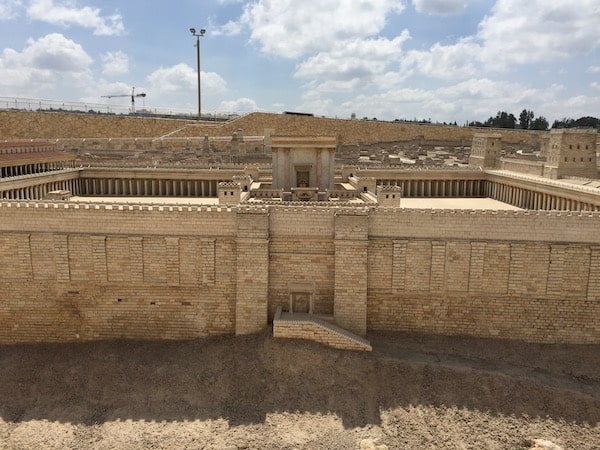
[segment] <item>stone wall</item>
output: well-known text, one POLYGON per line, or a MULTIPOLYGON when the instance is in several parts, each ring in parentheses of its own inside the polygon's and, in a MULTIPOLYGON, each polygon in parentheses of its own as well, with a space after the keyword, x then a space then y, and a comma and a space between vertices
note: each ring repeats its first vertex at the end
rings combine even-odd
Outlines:
POLYGON ((194 121, 185 120, 97 114, 82 114, 59 112, 41 112, 0 110, 0 140, 15 139, 46 139, 69 138, 88 138, 111 137, 115 138, 128 137, 159 137, 183 128, 194 121))
POLYGON ((544 175, 544 163, 536 161, 523 160, 511 158, 500 158, 499 163, 499 169, 519 173, 541 177, 544 175))
MULTIPOLYGON (((470 146, 473 134, 477 132, 490 132, 490 129, 395 122, 388 122, 311 117, 266 113, 254 113, 220 124, 174 119, 50 112, 10 111, 0 109, 0 140, 9 139, 154 138, 165 137, 178 138, 196 138, 230 136, 241 131, 244 136, 263 136, 266 129, 271 130, 274 135, 285 136, 336 136, 341 144, 369 144, 381 142, 408 141, 412 140, 453 143, 457 145, 470 146)), ((546 132, 496 129, 492 131, 502 136, 502 142, 539 146, 546 132)), ((185 139, 181 139, 182 145, 187 145, 185 139)))
POLYGON ((224 209, 205 214, 206 210, 182 208, 164 212, 157 208, 119 208, 87 206, 42 205, 18 208, 1 204, 0 209, 0 237, 1 259, 0 342, 59 341, 124 338, 156 338, 163 339, 190 338, 208 334, 234 332, 236 279, 235 214, 224 209))
MULTIPOLYGON (((273 129, 275 135, 286 136, 336 136, 342 144, 368 144, 380 142, 419 140, 442 142, 452 142, 470 146, 473 134, 479 132, 489 132, 490 129, 395 122, 325 118, 265 113, 254 113, 236 119, 224 124, 217 129, 199 126, 191 126, 183 129, 175 136, 202 136, 218 132, 222 135, 230 135, 238 129, 242 129, 245 135, 263 135, 265 128, 273 129)), ((540 145, 542 136, 547 133, 518 130, 499 130, 492 130, 502 136, 502 141, 509 143, 522 143, 530 145, 540 145)))
POLYGON ((518 339, 534 342, 600 343, 600 246, 598 242, 599 213, 543 212, 435 211, 386 208, 284 207, 210 207, 24 203, 0 202, 0 342, 60 341, 120 338, 176 339, 219 333, 252 333, 265 327, 279 305, 285 307, 289 301, 287 287, 290 280, 315 283, 315 313, 334 314, 336 323, 361 335, 370 330, 391 330, 518 339))

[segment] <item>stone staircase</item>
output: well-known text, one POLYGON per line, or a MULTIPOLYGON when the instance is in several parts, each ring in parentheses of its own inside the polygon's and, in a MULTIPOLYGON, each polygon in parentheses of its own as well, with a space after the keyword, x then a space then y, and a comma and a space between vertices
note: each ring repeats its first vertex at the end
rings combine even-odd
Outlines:
POLYGON ((273 334, 275 338, 303 339, 315 341, 334 348, 346 350, 363 351, 373 351, 369 341, 363 338, 311 314, 303 313, 291 313, 283 312, 279 305, 273 321, 273 334))

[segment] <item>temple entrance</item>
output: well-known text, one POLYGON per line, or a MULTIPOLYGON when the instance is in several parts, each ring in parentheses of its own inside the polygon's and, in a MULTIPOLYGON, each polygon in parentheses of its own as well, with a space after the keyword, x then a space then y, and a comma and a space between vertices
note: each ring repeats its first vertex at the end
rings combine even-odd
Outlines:
POLYGON ((297 187, 304 188, 309 187, 310 173, 309 171, 302 170, 298 170, 296 173, 297 187))
POLYGON ((291 299, 293 310, 293 312, 298 313, 309 313, 310 309, 310 295, 306 293, 293 293, 291 299))
POLYGON ((289 298, 289 313, 304 313, 313 314, 314 306, 314 294, 315 288, 314 283, 306 282, 307 283, 297 282, 291 282, 288 284, 289 298))

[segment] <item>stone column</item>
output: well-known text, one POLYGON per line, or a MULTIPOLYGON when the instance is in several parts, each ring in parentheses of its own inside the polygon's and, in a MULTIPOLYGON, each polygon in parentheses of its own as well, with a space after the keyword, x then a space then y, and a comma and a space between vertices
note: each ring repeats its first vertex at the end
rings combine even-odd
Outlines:
POLYGON ((590 261, 590 268, 588 282, 587 296, 588 300, 593 301, 600 301, 600 246, 593 246, 589 249, 591 250, 590 261))
POLYGON ((335 217, 335 270, 334 293, 334 320, 339 326, 362 336, 366 335, 367 327, 367 276, 368 236, 368 211, 339 211, 335 217))
POLYGON ((256 208, 251 210, 239 209, 237 215, 237 233, 236 242, 237 264, 236 279, 237 283, 236 294, 236 315, 235 334, 247 334, 259 332, 267 326, 269 270, 269 218, 268 211, 256 208))
POLYGON ((323 186, 321 185, 322 181, 322 172, 323 168, 322 155, 322 151, 321 149, 317 149, 316 162, 316 185, 319 189, 320 191, 324 191, 329 187, 327 186, 323 186))

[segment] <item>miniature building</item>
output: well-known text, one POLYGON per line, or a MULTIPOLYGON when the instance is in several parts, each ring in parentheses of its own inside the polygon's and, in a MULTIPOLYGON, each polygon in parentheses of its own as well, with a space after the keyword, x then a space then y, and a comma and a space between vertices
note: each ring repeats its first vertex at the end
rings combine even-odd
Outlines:
POLYGON ((544 177, 555 179, 571 176, 571 177, 594 178, 598 177, 596 149, 596 142, 598 133, 594 130, 566 129, 561 129, 557 130, 551 130, 548 144, 547 145, 547 161, 544 170, 544 177))
MULTIPOLYGON (((128 338, 135 339, 185 339, 224 333, 246 334, 262 331, 271 321, 279 336, 314 338, 340 348, 369 349, 368 344, 357 338, 371 331, 397 331, 563 343, 600 343, 600 247, 598 243, 600 191, 575 180, 554 180, 495 168, 501 142, 496 135, 477 135, 471 169, 418 170, 371 166, 334 168, 335 138, 272 138, 273 167, 240 167, 162 168, 74 167, 74 154, 36 153, 44 162, 1 151, 0 198, 0 288, 5 294, 0 306, 0 343, 128 338), (406 204, 411 199, 462 197, 475 203, 483 197, 512 205, 511 209, 400 208, 400 196, 406 204), (76 198, 60 202, 43 200, 49 191, 70 190, 76 198), (176 205, 171 197, 189 197, 189 205, 176 205), (285 203, 286 199, 311 200, 310 204, 285 203), (158 197, 150 200, 130 199, 135 196, 158 197)), ((555 176, 574 174, 598 175, 591 149, 596 143, 589 132, 550 133, 549 164, 556 164, 555 176)))
POLYGON ((71 192, 68 190, 54 190, 56 191, 51 191, 47 193, 44 197, 44 200, 53 201, 65 201, 70 199, 71 197, 71 192))
POLYGON ((239 182, 219 182, 217 187, 219 203, 227 205, 236 205, 240 203, 240 197, 241 191, 239 182))
POLYGON ((399 207, 401 198, 402 188, 396 185, 383 185, 381 186, 377 186, 377 202, 379 206, 390 207, 399 207))
POLYGON ((272 151, 273 189, 281 189, 290 193, 292 188, 318 188, 318 191, 323 192, 334 187, 335 152, 336 148, 336 139, 329 137, 316 137, 306 138, 273 137, 271 143, 272 151))
POLYGON ((497 134, 475 134, 472 141, 471 154, 469 160, 469 167, 473 168, 490 169, 495 168, 501 153, 501 135, 497 134))

